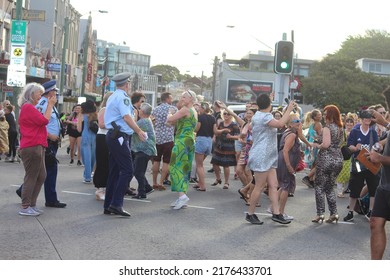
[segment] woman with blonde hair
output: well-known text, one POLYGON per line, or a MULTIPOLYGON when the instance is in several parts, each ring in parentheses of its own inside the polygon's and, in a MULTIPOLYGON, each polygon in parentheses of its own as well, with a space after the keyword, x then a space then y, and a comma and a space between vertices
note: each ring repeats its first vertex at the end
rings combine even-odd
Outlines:
MULTIPOLYGON (((307 140, 309 143, 313 143, 317 141, 318 137, 322 134, 322 125, 321 123, 322 119, 322 115, 321 110, 315 109, 310 112, 311 122, 307 134, 307 140)), ((302 179, 302 182, 308 186, 308 187, 313 188, 314 186, 314 178, 316 170, 315 171, 316 157, 319 149, 314 148, 312 149, 305 149, 305 162, 308 167, 311 168, 309 174, 302 179)))
MULTIPOLYGON (((213 166, 215 172, 216 178, 215 182, 210 185, 215 186, 222 183, 220 166, 223 167, 224 173, 224 182, 223 189, 228 189, 229 187, 230 166, 236 167, 237 163, 235 147, 235 140, 239 140, 240 129, 238 124, 233 121, 233 116, 238 117, 232 110, 228 109, 225 105, 221 103, 220 105, 223 109, 222 113, 223 121, 214 125, 215 145, 214 144, 213 154, 211 162, 213 166)), ((242 123, 245 122, 241 119, 242 123)))
POLYGON ((96 189, 95 196, 96 194, 96 200, 105 200, 105 193, 106 183, 108 178, 109 168, 108 164, 109 160, 109 154, 108 147, 106 141, 106 135, 109 130, 105 128, 104 119, 104 115, 107 101, 113 92, 107 92, 104 96, 100 109, 98 113, 98 124, 99 128, 96 137, 96 149, 95 153, 96 157, 96 163, 95 170, 93 178, 93 182, 96 189))
POLYGON ((170 205, 173 209, 178 210, 185 206, 189 200, 188 196, 186 195, 188 188, 194 155, 195 141, 194 132, 197 122, 197 113, 193 106, 196 101, 196 94, 192 91, 188 90, 183 92, 180 100, 181 108, 176 113, 172 114, 170 110, 169 115, 168 113, 167 123, 176 126, 176 133, 170 161, 169 170, 171 181, 171 191, 179 193, 179 198, 170 205))

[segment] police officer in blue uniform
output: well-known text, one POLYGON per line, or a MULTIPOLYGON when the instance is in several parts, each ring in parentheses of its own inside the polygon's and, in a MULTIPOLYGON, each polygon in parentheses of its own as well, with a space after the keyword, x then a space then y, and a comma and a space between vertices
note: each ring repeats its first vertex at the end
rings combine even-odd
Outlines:
POLYGON ((130 73, 125 72, 115 75, 112 79, 116 85, 116 91, 110 97, 107 102, 104 118, 105 127, 108 129, 106 140, 109 151, 109 174, 107 182, 104 206, 104 214, 108 215, 113 214, 130 217, 130 215, 127 211, 123 210, 123 203, 125 194, 128 188, 129 182, 133 174, 133 166, 130 147, 132 133, 137 133, 141 141, 145 141, 146 137, 145 133, 138 126, 134 120, 134 109, 132 105, 130 97, 128 94, 130 87, 130 73))
MULTIPOLYGON (((58 169, 58 164, 56 159, 55 159, 57 152, 61 139, 62 128, 59 114, 56 108, 57 107, 53 107, 51 117, 47 126, 48 136, 48 147, 46 150, 45 160, 46 168, 47 175, 44 183, 45 203, 46 207, 62 208, 66 207, 66 204, 59 201, 57 197, 56 186, 57 175, 58 169)), ((41 98, 36 106, 37 109, 43 114, 46 112, 48 104, 48 98, 52 97, 57 95, 58 89, 56 86, 56 80, 51 80, 41 85, 46 89, 41 98)))

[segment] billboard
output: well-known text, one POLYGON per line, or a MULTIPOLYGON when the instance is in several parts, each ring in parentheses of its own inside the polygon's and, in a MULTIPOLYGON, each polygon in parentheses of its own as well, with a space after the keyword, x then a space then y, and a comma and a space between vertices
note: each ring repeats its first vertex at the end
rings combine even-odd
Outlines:
POLYGON ((243 104, 247 102, 255 102, 258 95, 264 93, 270 94, 274 89, 274 82, 259 81, 239 80, 228 80, 226 100, 226 103, 243 104))

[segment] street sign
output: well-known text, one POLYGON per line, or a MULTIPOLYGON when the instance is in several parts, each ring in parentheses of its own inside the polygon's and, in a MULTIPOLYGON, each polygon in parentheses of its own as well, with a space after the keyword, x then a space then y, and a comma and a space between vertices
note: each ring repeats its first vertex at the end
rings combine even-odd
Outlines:
MULTIPOLYGON (((22 13, 22 20, 33 21, 45 21, 45 10, 23 10, 22 13)), ((16 18, 16 9, 12 9, 12 19, 15 20, 16 18)))
POLYGON ((24 65, 25 65, 25 55, 26 47, 24 46, 11 45, 11 64, 24 65))
POLYGON ((7 85, 9 86, 24 87, 26 83, 26 66, 24 65, 14 65, 12 64, 8 66, 7 77, 7 85))
POLYGON ((14 20, 12 21, 11 36, 11 44, 26 44, 26 32, 27 22, 25 21, 14 20))

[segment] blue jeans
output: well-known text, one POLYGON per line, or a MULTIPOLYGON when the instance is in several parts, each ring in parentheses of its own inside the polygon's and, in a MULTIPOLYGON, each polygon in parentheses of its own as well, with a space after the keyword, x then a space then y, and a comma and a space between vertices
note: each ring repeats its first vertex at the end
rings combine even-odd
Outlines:
POLYGON ((106 134, 106 140, 109 152, 109 173, 106 187, 106 191, 104 205, 105 210, 110 206, 119 207, 123 206, 124 197, 129 185, 130 179, 133 175, 133 164, 130 150, 131 136, 123 134, 117 139, 113 139, 111 130, 106 134), (121 145, 119 141, 120 138, 123 138, 123 142, 121 145))
MULTIPOLYGON (((56 161, 52 166, 46 166, 46 174, 47 172, 46 178, 44 183, 44 187, 45 199, 46 203, 54 203, 58 201, 57 197, 56 188, 56 184, 58 169, 58 165, 56 161)), ((57 154, 58 146, 58 142, 56 142, 48 141, 48 145, 47 149, 50 149, 55 155, 57 154)))
POLYGON ((137 179, 138 183, 138 195, 146 195, 146 187, 148 186, 151 188, 145 176, 145 171, 146 173, 148 163, 151 158, 152 157, 142 152, 135 152, 134 155, 135 155, 134 160, 134 177, 137 179))
POLYGON ((96 158, 96 134, 89 132, 85 133, 83 132, 81 143, 81 155, 84 166, 84 171, 83 175, 85 181, 92 181, 91 174, 95 164, 96 158))

